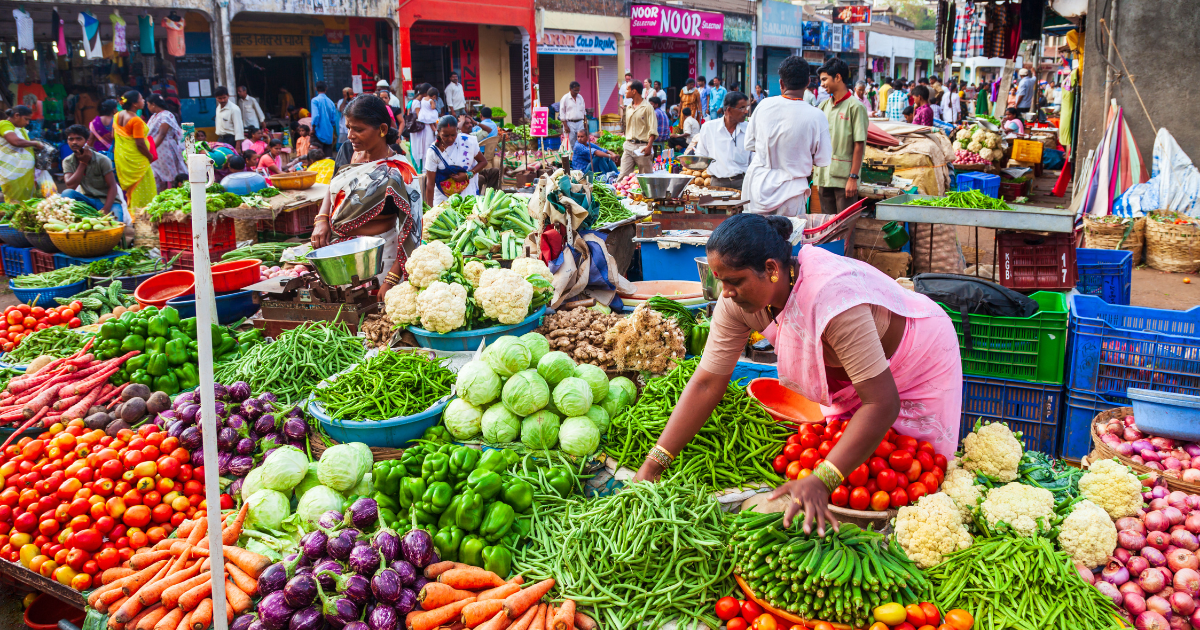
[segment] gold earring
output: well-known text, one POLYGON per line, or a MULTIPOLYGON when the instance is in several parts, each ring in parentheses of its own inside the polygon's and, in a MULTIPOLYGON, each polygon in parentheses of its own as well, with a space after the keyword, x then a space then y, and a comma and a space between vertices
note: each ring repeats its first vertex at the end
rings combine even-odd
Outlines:
POLYGON ((778 276, 776 275, 772 275, 771 277, 771 281, 772 283, 776 283, 778 280, 778 276))
POLYGON ((380 135, 381 137, 385 137, 386 136, 386 132, 381 130, 380 135))

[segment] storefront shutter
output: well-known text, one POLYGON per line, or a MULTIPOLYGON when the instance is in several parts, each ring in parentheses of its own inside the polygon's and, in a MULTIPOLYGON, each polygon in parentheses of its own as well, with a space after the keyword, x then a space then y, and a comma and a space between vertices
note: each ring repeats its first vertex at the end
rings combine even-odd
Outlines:
POLYGON ((602 56, 598 58, 600 67, 598 70, 599 74, 599 107, 596 111, 597 116, 604 113, 619 113, 619 100, 612 98, 617 90, 618 80, 617 56, 602 56))
POLYGON ((508 122, 517 125, 517 121, 524 117, 524 93, 522 67, 522 49, 520 44, 512 44, 509 51, 510 89, 511 94, 510 101, 508 122))
POLYGON ((558 92, 555 83, 555 59, 556 55, 538 55, 539 98, 541 106, 548 107, 558 100, 558 92))

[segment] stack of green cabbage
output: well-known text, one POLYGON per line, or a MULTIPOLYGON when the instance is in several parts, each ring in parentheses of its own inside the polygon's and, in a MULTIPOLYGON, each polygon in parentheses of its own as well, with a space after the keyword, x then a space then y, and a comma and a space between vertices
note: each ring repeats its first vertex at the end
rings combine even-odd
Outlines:
POLYGON ((559 449, 571 456, 586 456, 596 451, 602 434, 607 431, 611 419, 634 403, 637 392, 635 384, 627 378, 619 377, 609 380, 603 369, 589 364, 577 364, 564 352, 550 351, 548 339, 538 333, 529 333, 521 337, 504 336, 485 349, 480 360, 468 362, 459 372, 455 386, 456 397, 443 412, 443 422, 456 440, 471 440, 481 435, 486 444, 508 444, 519 440, 529 450, 559 449))
POLYGON ((371 475, 373 456, 367 444, 357 443, 337 444, 325 450, 318 462, 310 462, 307 455, 295 447, 284 446, 275 450, 257 467, 246 476, 241 489, 243 499, 250 504, 247 523, 260 525, 270 530, 280 531, 292 515, 290 508, 293 494, 298 501, 295 513, 304 523, 303 528, 308 530, 326 510, 341 510, 348 497, 357 496, 370 497, 373 491, 371 475))

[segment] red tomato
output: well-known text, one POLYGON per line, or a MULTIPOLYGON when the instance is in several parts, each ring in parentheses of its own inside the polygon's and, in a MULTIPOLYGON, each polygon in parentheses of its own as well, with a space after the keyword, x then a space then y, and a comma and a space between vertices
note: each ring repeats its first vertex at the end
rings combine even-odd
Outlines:
POLYGON ((132 505, 127 508, 122 518, 123 522, 130 527, 142 528, 149 524, 152 514, 150 508, 144 505, 132 505))
POLYGON ((905 606, 906 616, 906 622, 918 627, 922 626, 926 624, 926 618, 924 612, 920 606, 916 604, 910 604, 905 606))
POLYGON ((870 500, 870 505, 873 510, 878 511, 884 511, 890 506, 890 498, 887 492, 881 490, 872 494, 870 500))
POLYGON ((748 630, 749 624, 741 617, 737 617, 727 621, 726 626, 728 630, 748 630))
POLYGON ((111 459, 102 463, 100 466, 99 473, 101 477, 110 480, 115 480, 121 477, 121 476, 124 471, 124 467, 122 463, 115 459, 111 459))
POLYGON ((820 438, 814 433, 807 433, 800 436, 799 444, 805 448, 816 448, 820 442, 820 438))
POLYGON ((894 470, 902 473, 908 471, 912 465, 914 460, 912 455, 906 451, 899 450, 892 453, 889 457, 889 466, 894 470))
POLYGON ((747 600, 741 603, 741 613, 742 617, 748 620, 753 620, 763 613, 761 606, 754 602, 749 600, 747 600))
POLYGON ((772 462, 772 467, 776 473, 781 474, 785 472, 787 467, 790 462, 782 454, 775 457, 772 462))
POLYGON ((924 440, 919 440, 917 448, 918 452, 928 452, 931 456, 935 454, 934 446, 929 442, 924 440))
POLYGON ((68 307, 60 310, 60 315, 62 320, 66 321, 75 316, 76 312, 68 307))
POLYGON ((905 477, 911 482, 916 481, 922 473, 922 469, 920 463, 914 460, 910 465, 909 469, 905 473, 905 477))
POLYGON ((943 455, 939 454, 934 454, 934 462, 935 466, 939 468, 944 472, 947 470, 948 464, 947 458, 943 455))
POLYGON ((37 324, 37 320, 31 316, 26 316, 21 323, 26 329, 30 329, 34 328, 37 324))
POLYGON ((74 536, 76 546, 84 551, 93 552, 101 548, 103 539, 100 533, 94 529, 87 529, 75 533, 74 536))
POLYGON ((939 485, 939 482, 935 474, 929 472, 921 474, 918 480, 919 482, 928 489, 936 490, 939 485))
POLYGON ((76 312, 80 312, 82 309, 82 305, 80 301, 76 300, 69 303, 68 307, 76 312))
POLYGON ((787 438, 786 443, 787 445, 795 444, 799 444, 801 434, 798 432, 791 435, 787 438))
POLYGON ((48 314, 43 321, 50 326, 54 326, 62 323, 61 317, 59 313, 55 311, 48 314))
POLYGON ((849 495, 849 505, 852 509, 859 510, 865 510, 870 504, 871 499, 869 494, 866 489, 860 486, 852 489, 849 495))
POLYGON ((16 311, 11 311, 6 314, 6 320, 10 326, 19 324, 23 323, 24 315, 16 311))
POLYGON ((934 466, 933 454, 925 451, 918 451, 918 452, 915 458, 917 462, 919 462, 922 468, 922 471, 930 471, 934 466))
POLYGON ((875 479, 868 479, 867 483, 863 486, 867 489, 868 493, 872 495, 879 490, 878 484, 875 479))
POLYGON ((852 486, 861 486, 865 485, 870 476, 870 472, 866 464, 861 464, 850 472, 847 478, 847 482, 852 486))
POLYGON ((876 477, 883 471, 888 469, 887 461, 883 457, 877 456, 873 456, 868 460, 867 465, 872 477, 876 477))
POLYGON ((804 451, 804 448, 798 444, 787 444, 783 450, 783 456, 790 462, 798 461, 804 451))
POLYGON ((907 488, 907 493, 911 501, 915 502, 921 497, 929 494, 927 489, 921 482, 912 482, 907 488))
POLYGON ((119 562, 119 557, 115 549, 109 548, 103 550, 96 554, 95 560, 99 569, 104 570, 116 566, 119 562))
POLYGON ((940 623, 941 617, 939 610, 934 604, 927 602, 921 602, 920 606, 925 614, 926 618, 926 623, 932 625, 936 625, 940 623))
POLYGON ((220 504, 222 510, 228 510, 234 508, 234 502, 233 497, 223 492, 220 496, 220 504))
POLYGON ((752 623, 752 630, 778 630, 778 625, 773 615, 765 613, 758 616, 752 623))
POLYGON ((840 440, 841 436, 843 435, 843 431, 838 431, 833 435, 832 440, 833 444, 837 444, 840 440))
POLYGON ((843 507, 847 505, 849 497, 849 490, 844 486, 838 486, 831 494, 830 502, 836 506, 843 507))
POLYGON ((820 443, 817 450, 821 458, 827 457, 833 446, 833 442, 827 440, 820 443))
POLYGON ((897 487, 897 473, 889 468, 880 472, 876 478, 876 481, 880 490, 890 492, 897 487))
POLYGON ((942 469, 935 467, 932 473, 937 479, 937 486, 941 487, 940 486, 944 481, 944 477, 945 475, 942 469))
POLYGON ((811 469, 815 468, 818 459, 823 456, 815 449, 809 448, 804 450, 796 461, 801 464, 801 468, 807 468, 811 469))
POLYGON ((916 438, 899 434, 897 434, 894 441, 899 449, 907 450, 911 449, 911 452, 915 454, 918 442, 916 438))
POLYGON ((127 469, 131 469, 146 459, 140 450, 131 450, 126 451, 123 456, 123 463, 127 469))
MULTIPOLYGON (((172 456, 159 457, 157 462, 158 468, 158 472, 162 477, 170 479, 177 479, 181 468, 179 460, 172 456)), ((167 438, 171 440, 176 438, 167 438)), ((777 468, 777 472, 781 472, 777 468)))
POLYGON ((793 461, 788 463, 786 470, 786 477, 790 480, 794 480, 798 479, 801 471, 805 469, 805 468, 800 461, 793 461))
POLYGON ((740 607, 741 603, 736 599, 730 596, 726 596, 719 599, 716 603, 715 608, 715 612, 719 619, 724 621, 728 621, 736 617, 740 614, 740 607))
POLYGON ((898 508, 907 505, 909 502, 909 497, 905 489, 899 487, 890 492, 891 504, 891 508, 898 508))

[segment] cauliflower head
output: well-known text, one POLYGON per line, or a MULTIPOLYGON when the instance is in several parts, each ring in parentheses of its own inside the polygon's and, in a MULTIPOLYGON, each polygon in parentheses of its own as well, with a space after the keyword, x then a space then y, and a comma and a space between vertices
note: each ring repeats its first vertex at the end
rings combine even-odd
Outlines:
POLYGON ((971 135, 972 139, 979 141, 985 137, 987 133, 982 127, 976 126, 970 131, 972 131, 971 135))
POLYGON ((480 275, 476 288, 483 288, 489 285, 501 276, 501 272, 509 271, 495 266, 490 268, 486 268, 480 275))
POLYGON ((1135 515, 1143 504, 1141 482, 1128 467, 1114 460, 1105 459, 1092 463, 1088 471, 1079 480, 1080 495, 1103 508, 1113 520, 1123 517, 1135 515))
POLYGON ((1103 508, 1089 500, 1083 500, 1077 504, 1061 525, 1058 541, 1063 550, 1071 554, 1073 560, 1091 569, 1104 565, 1117 546, 1117 532, 1114 522, 1103 508))
POLYGON ((453 252, 446 244, 439 241, 433 241, 416 248, 409 257, 405 265, 409 280, 418 288, 428 288, 447 270, 455 266, 455 260, 453 252))
POLYGON ((967 148, 969 151, 977 153, 983 148, 982 144, 978 140, 974 140, 970 142, 967 148))
POLYGON ((517 258, 512 261, 511 269, 523 277, 535 274, 545 278, 547 282, 553 283, 553 277, 547 265, 539 259, 535 258, 517 258))
POLYGON ((968 434, 963 441, 963 467, 972 473, 979 472, 1002 482, 1016 481, 1018 474, 1018 466, 1023 453, 1023 448, 1020 442, 1008 427, 1002 423, 992 423, 982 426, 978 431, 968 434))
POLYGON ((385 313, 395 326, 403 326, 417 323, 420 318, 418 303, 418 290, 407 280, 387 291, 384 298, 385 313))
POLYGON ((433 332, 442 333, 450 332, 463 326, 465 322, 467 291, 463 285, 434 281, 430 286, 416 296, 422 328, 433 332))
POLYGON ((982 513, 989 525, 994 528, 1001 522, 1007 523, 1016 532, 1024 536, 1031 537, 1039 531, 1046 532, 1051 529, 1051 521, 1055 516, 1053 511, 1055 506, 1053 494, 1047 490, 1014 482, 989 490, 981 506, 982 513))
POLYGON ((998 136, 993 133, 989 133, 986 137, 983 143, 985 147, 990 148, 994 148, 998 146, 999 140, 998 136))
POLYGON ((993 150, 985 147, 980 149, 978 153, 980 157, 984 159, 991 160, 993 156, 993 150))
POLYGON ((475 260, 471 260, 465 264, 463 274, 473 287, 478 288, 480 285, 481 276, 487 268, 481 261, 475 260))
POLYGON ((962 140, 970 138, 970 132, 965 129, 961 129, 956 133, 955 138, 957 140, 962 140))
POLYGON ((954 501, 964 522, 970 522, 970 513, 972 509, 977 507, 982 497, 981 486, 976 483, 975 475, 959 466, 959 460, 954 460, 949 467, 940 490, 954 501))
POLYGON ((895 523, 896 541, 920 569, 927 569, 940 563, 944 555, 968 548, 972 543, 972 537, 967 530, 954 501, 943 492, 921 497, 916 504, 900 508, 895 523))
POLYGON ((533 285, 521 275, 510 269, 501 269, 495 274, 488 273, 494 270, 488 270, 483 274, 484 280, 481 287, 475 291, 474 296, 482 308, 485 315, 507 325, 520 323, 528 314, 529 306, 533 296, 533 285))
POLYGON ((449 208, 448 204, 439 204, 425 212, 422 218, 422 242, 430 242, 436 239, 429 234, 429 229, 440 214, 449 208))

